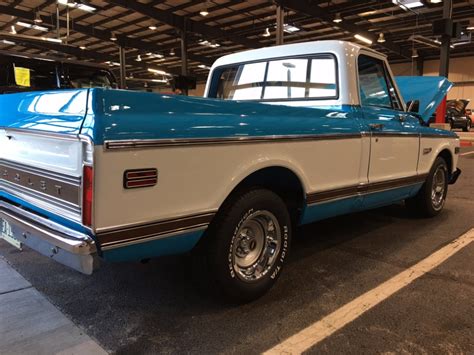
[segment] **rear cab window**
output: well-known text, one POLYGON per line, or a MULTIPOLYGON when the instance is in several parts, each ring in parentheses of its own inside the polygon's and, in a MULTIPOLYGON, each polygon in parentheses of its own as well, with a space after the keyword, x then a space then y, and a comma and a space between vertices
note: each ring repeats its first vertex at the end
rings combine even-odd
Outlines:
POLYGON ((337 66, 336 58, 332 55, 324 54, 308 57, 301 57, 263 60, 258 62, 236 64, 216 69, 214 73, 217 77, 214 87, 211 87, 210 96, 226 100, 267 101, 284 101, 338 99, 337 66))

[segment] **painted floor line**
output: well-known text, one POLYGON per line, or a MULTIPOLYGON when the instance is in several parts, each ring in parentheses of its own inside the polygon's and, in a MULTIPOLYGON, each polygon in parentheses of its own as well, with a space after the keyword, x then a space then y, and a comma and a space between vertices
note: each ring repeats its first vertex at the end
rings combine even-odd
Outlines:
POLYGON ((464 156, 472 154, 474 154, 474 151, 470 151, 472 152, 461 153, 460 156, 464 156))
POLYGON ((320 342, 345 326, 375 306, 388 298, 420 277, 431 271, 472 242, 474 241, 474 228, 469 231, 416 264, 376 287, 343 306, 332 313, 268 350, 264 354, 270 355, 277 354, 299 354, 320 342))

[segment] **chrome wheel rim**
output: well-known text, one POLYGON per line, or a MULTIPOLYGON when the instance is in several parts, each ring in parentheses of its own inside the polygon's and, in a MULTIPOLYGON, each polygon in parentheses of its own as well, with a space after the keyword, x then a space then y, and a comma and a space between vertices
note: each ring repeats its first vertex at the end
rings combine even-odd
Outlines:
POLYGON ((443 205, 446 185, 446 175, 443 166, 438 166, 433 176, 431 196, 433 208, 437 210, 441 209, 443 205))
POLYGON ((276 217, 270 211, 256 211, 245 218, 234 237, 232 252, 233 267, 238 277, 245 281, 253 281, 258 280, 265 276, 271 269, 275 263, 281 247, 281 233, 280 226, 276 217))

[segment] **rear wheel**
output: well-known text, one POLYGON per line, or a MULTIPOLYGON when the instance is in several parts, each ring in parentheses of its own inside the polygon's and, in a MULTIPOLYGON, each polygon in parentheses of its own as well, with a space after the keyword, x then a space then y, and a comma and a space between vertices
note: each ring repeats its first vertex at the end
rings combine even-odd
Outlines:
POLYGON ((291 221, 286 205, 280 197, 271 191, 259 187, 240 194, 227 202, 216 217, 206 234, 205 247, 200 246, 208 268, 220 288, 232 301, 245 302, 253 300, 261 296, 270 289, 276 281, 280 274, 289 252, 291 237, 291 221))
POLYGON ((416 196, 405 201, 408 208, 417 214, 427 217, 431 217, 436 215, 443 209, 446 198, 448 186, 448 168, 445 160, 441 157, 437 157, 428 175, 427 179, 416 196))

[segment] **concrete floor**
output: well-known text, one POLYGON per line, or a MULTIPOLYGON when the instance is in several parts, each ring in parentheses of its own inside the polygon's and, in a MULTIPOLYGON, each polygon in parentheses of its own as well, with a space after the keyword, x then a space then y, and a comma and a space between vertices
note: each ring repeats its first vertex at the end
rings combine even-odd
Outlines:
MULTIPOLYGON (((297 232, 289 262, 277 285, 267 296, 253 303, 238 307, 224 304, 206 292, 195 287, 187 256, 162 258, 146 264, 128 263, 106 265, 92 276, 81 275, 30 251, 20 252, 0 241, 0 254, 34 286, 79 326, 109 351, 119 353, 257 353, 268 349, 436 251, 474 226, 474 154, 461 157, 459 165, 463 172, 457 184, 450 187, 447 203, 441 215, 433 219, 415 219, 400 205, 335 218, 307 226, 297 232)), ((472 243, 443 264, 411 284, 309 350, 308 353, 474 353, 474 247, 472 243)), ((462 152, 474 151, 474 148, 465 148, 462 152)))

